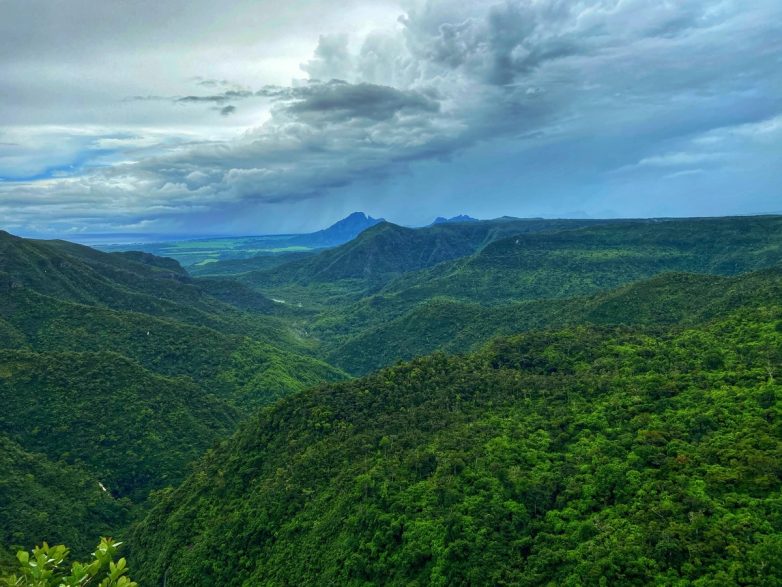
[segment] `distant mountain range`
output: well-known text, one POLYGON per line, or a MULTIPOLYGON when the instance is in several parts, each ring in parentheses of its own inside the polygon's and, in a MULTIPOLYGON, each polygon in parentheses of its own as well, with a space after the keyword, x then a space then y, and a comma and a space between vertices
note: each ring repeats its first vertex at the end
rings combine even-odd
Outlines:
POLYGON ((478 219, 462 214, 450 218, 446 218, 441 216, 436 218, 431 225, 434 225, 450 223, 471 222, 478 222, 478 219))
POLYGON ((499 219, 476 222, 447 222, 420 228, 410 228, 383 221, 366 230, 347 243, 321 251, 310 251, 292 258, 290 253, 281 256, 292 260, 287 263, 270 263, 261 258, 213 262, 193 269, 193 275, 209 276, 241 274, 241 281, 253 288, 284 283, 320 283, 343 279, 365 279, 374 287, 404 273, 430 267, 441 262, 460 258, 470 255, 489 243, 501 238, 546 230, 571 229, 591 225, 595 221, 545 220, 536 221, 499 219))
POLYGON ((134 250, 172 258, 186 267, 196 267, 218 261, 255 258, 262 264, 274 265, 278 263, 277 256, 339 246, 352 240, 365 230, 383 222, 382 218, 374 218, 362 212, 355 212, 324 229, 305 234, 286 234, 228 237, 183 238, 182 240, 172 240, 162 239, 158 241, 141 240, 122 244, 94 244, 102 251, 113 252, 134 250))
MULTIPOLYGON (((146 239, 120 244, 93 244, 104 252, 140 251, 174 259, 181 264, 198 272, 205 272, 206 266, 217 261, 227 262, 252 258, 255 270, 281 264, 282 259, 293 253, 303 256, 309 251, 337 247, 353 240, 365 231, 387 221, 356 211, 326 228, 307 234, 287 234, 232 237, 184 238, 180 240, 170 240, 163 238, 157 241, 146 239)), ((460 224, 491 225, 498 222, 519 220, 505 217, 491 221, 481 221, 466 215, 458 215, 448 218, 439 216, 429 226, 460 224)))

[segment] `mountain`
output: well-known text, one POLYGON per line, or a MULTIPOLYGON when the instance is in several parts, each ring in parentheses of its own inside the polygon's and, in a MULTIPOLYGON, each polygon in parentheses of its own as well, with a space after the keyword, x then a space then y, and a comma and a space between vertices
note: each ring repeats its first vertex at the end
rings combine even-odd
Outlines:
POLYGON ((498 335, 508 335, 536 329, 579 324, 645 326, 664 325, 693 325, 729 312, 738 307, 762 307, 782 298, 782 267, 730 277, 699 274, 667 273, 587 297, 522 301, 502 304, 486 305, 440 297, 421 302, 396 318, 380 321, 370 327, 359 329, 327 346, 327 361, 356 374, 365 374, 401 360, 407 360, 436 351, 455 353, 466 352, 498 335))
POLYGON ((382 289, 382 295, 404 305, 443 295, 478 303, 575 296, 597 292, 669 271, 733 274, 771 266, 779 261, 782 242, 782 219, 778 217, 743 217, 737 218, 610 221, 513 219, 441 224, 413 230, 382 221, 346 244, 264 270, 242 272, 236 279, 270 297, 314 299, 325 290, 339 290, 359 297, 382 289), (310 295, 298 288, 281 287, 295 284, 312 290, 310 295))
POLYGON ((105 253, 63 241, 35 241, 0 233, 0 426, 0 431, 18 457, 0 463, 0 510, 12 512, 13 528, 0 530, 0 547, 62 537, 76 548, 95 546, 96 534, 122 535, 124 525, 144 509, 152 492, 177 485, 187 473, 189 463, 233 431, 238 423, 256 407, 323 381, 345 378, 346 374, 312 356, 317 343, 293 325, 275 303, 235 281, 192 279, 175 261, 141 253, 105 253), (42 459, 40 467, 18 482, 18 466, 33 459, 42 459), (40 497, 40 514, 26 522, 21 512, 31 513, 29 492, 40 497), (91 510, 99 482, 117 504, 100 502, 91 510), (61 484, 62 490, 46 489, 49 482, 61 484), (89 512, 96 513, 94 524, 84 521, 89 512), (71 522, 62 517, 64 511, 74 511, 71 522), (63 469, 61 479, 48 472, 63 469))
POLYGON ((738 217, 730 218, 622 222, 581 227, 576 229, 530 233, 495 240, 472 255, 433 267, 418 273, 409 273, 390 283, 383 293, 409 302, 437 296, 448 296, 467 301, 490 303, 528 299, 559 298, 590 294, 670 271, 731 275, 778 265, 782 259, 782 217, 738 217))
POLYGON ((355 212, 325 229, 306 234, 285 234, 229 237, 223 236, 193 238, 161 242, 140 242, 124 244, 103 244, 98 246, 103 252, 126 252, 141 251, 159 258, 170 257, 190 269, 197 269, 216 262, 247 259, 259 256, 273 264, 275 259, 285 257, 289 254, 304 252, 309 249, 320 249, 340 245, 356 237, 359 233, 384 220, 372 218, 361 212, 355 212))
POLYGON ((593 221, 518 219, 446 223, 413 230, 381 221, 342 245, 323 250, 204 264, 197 278, 172 260, 142 252, 104 253, 62 241, 36 241, 0 234, 0 561, 5 566, 13 546, 48 540, 65 541, 81 552, 106 533, 124 541, 141 585, 348 584, 774 584, 782 580, 779 552, 782 445, 779 412, 782 393, 782 217, 593 221))
POLYGON ((244 406, 271 401, 278 396, 323 379, 341 378, 343 374, 311 356, 312 344, 280 318, 266 315, 267 308, 277 305, 235 281, 191 279, 174 261, 160 259, 139 263, 134 255, 101 253, 88 248, 61 242, 32 241, 6 236, 0 259, 0 288, 6 287, 0 299, 0 346, 44 352, 85 352, 112 351, 164 376, 189 376, 227 400, 244 406), (237 305, 224 304, 215 295, 237 305))
POLYGON ((236 276, 241 282, 277 298, 274 287, 283 284, 319 284, 344 280, 358 280, 363 283, 352 283, 348 286, 362 292, 406 273, 470 255, 492 242, 509 235, 580 227, 590 224, 583 221, 557 220, 498 220, 467 223, 449 223, 415 229, 403 227, 387 222, 382 222, 363 232, 355 239, 338 247, 264 271, 252 271, 236 276))
POLYGON ((7 236, 0 240, 0 288, 6 287, 0 299, 0 347, 41 352, 85 352, 112 351, 164 376, 189 376, 229 402, 245 406, 271 401, 276 397, 323 379, 331 380, 344 375, 312 356, 314 344, 284 318, 266 313, 278 305, 235 281, 190 278, 176 262, 145 255, 105 253, 59 241, 33 241, 7 236))
MULTIPOLYGON (((0 298, 0 348, 32 350, 38 352, 88 352, 109 351, 122 355, 159 374, 174 377, 187 376, 227 401, 245 406, 270 402, 280 395, 320 380, 340 378, 339 372, 287 342, 282 331, 274 344, 258 339, 231 333, 234 323, 224 329, 189 324, 168 318, 68 302, 24 290, 15 290, 0 298)), ((252 325, 248 318, 248 331, 252 325)))
POLYGON ((384 219, 376 219, 361 212, 354 212, 325 229, 308 234, 292 236, 287 242, 288 246, 305 246, 311 248, 320 248, 336 246, 348 242, 364 231, 384 221, 384 219))
MULTIPOLYGON (((219 293, 205 291, 214 284, 197 282, 176 261, 138 252, 104 253, 88 247, 64 241, 44 241, 19 238, 0 230, 0 291, 32 291, 64 301, 167 317, 198 324, 214 324, 217 315, 239 314, 219 300, 219 293)), ((264 303, 257 291, 253 296, 256 305, 264 303)), ((266 308, 271 309, 275 305, 267 300, 266 308)))
MULTIPOLYGON (((327 228, 310 234, 295 235, 278 242, 277 246, 294 247, 304 247, 312 249, 320 249, 338 246, 353 240, 366 230, 385 222, 383 219, 375 219, 361 212, 355 212, 327 228)), ((310 258, 316 254, 314 251, 296 251, 287 252, 262 252, 252 257, 239 259, 227 259, 189 267, 188 271, 193 275, 210 276, 230 276, 255 271, 271 270, 289 263, 310 258)))
POLYGON ((287 264, 272 270, 288 279, 295 279, 303 281, 334 281, 342 279, 373 279, 406 272, 435 264, 441 261, 469 254, 476 246, 472 240, 454 231, 441 230, 434 235, 386 222, 382 222, 365 231, 348 243, 293 264, 287 264))
POLYGON ((438 217, 433 221, 431 225, 434 225, 450 223, 471 222, 478 222, 478 220, 467 215, 458 215, 450 218, 442 217, 438 217))
MULTIPOLYGON (((589 298, 668 273, 690 274, 691 285, 671 284, 669 294, 693 305, 730 284, 712 276, 713 287, 698 284, 698 275, 729 276, 779 266, 782 259, 782 218, 771 216, 703 219, 588 221, 519 220, 508 219, 439 225, 415 230, 385 223, 368 230, 350 243, 270 270, 244 273, 236 279, 268 296, 303 304, 310 315, 302 318, 310 334, 319 339, 322 357, 356 374, 439 349, 462 352, 496 334, 508 334, 542 326, 560 325, 586 318, 583 310, 594 302, 589 298)), ((654 321, 666 322, 666 307, 639 308, 635 298, 628 297, 614 304, 609 316, 618 319, 623 308, 627 317, 634 319, 632 308, 654 321)), ((645 295, 639 286, 633 293, 645 295)))
POLYGON ((202 459, 186 482, 163 498, 130 537, 130 559, 144 584, 204 585, 277 584, 502 584, 506 585, 591 584, 775 584, 782 581, 782 559, 778 558, 782 516, 777 505, 782 491, 779 364, 782 359, 782 308, 776 303, 758 308, 739 308, 708 323, 685 329, 578 327, 499 339, 478 353, 466 356, 431 355, 352 381, 318 387, 289 397, 244 424, 236 435, 202 459))
POLYGON ((84 466, 116 497, 128 497, 135 503, 143 502, 151 490, 174 484, 183 478, 186 465, 235 428, 238 418, 237 410, 186 378, 171 378, 158 375, 115 353, 100 352, 86 353, 58 352, 36 353, 18 350, 1 350, 0 358, 0 397, 3 407, 0 417, 0 430, 28 451, 45 454, 52 461, 84 466))

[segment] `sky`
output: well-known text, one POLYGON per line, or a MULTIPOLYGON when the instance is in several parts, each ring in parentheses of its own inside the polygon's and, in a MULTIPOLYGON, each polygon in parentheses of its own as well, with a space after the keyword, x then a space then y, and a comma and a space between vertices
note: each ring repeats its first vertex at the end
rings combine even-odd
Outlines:
POLYGON ((98 233, 193 235, 290 233, 316 230, 356 210, 406 225, 427 225, 435 216, 604 217, 707 216, 782 212, 782 8, 780 0, 432 0, 312 1, 222 0, 0 0, 0 228, 20 235, 73 238, 98 233))

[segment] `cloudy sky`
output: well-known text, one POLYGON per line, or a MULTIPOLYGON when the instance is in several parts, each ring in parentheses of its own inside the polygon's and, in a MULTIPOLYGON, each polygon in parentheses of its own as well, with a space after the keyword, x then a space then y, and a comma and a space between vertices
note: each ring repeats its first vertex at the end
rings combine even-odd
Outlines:
POLYGON ((409 225, 428 223, 436 215, 583 217, 672 216, 782 212, 782 3, 778 0, 377 0, 309 1, 223 0, 0 0, 0 227, 18 234, 71 237, 89 233, 251 234, 315 230, 356 209, 409 225))

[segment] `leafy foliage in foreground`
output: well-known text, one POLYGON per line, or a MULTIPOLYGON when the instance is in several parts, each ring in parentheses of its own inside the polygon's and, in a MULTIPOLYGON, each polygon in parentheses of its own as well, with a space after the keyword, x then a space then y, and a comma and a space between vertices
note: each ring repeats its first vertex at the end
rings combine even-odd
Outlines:
POLYGON ((50 546, 45 542, 31 552, 19 551, 17 557, 20 567, 16 573, 6 577, 0 577, 0 583, 9 587, 79 587, 92 584, 101 587, 139 587, 127 575, 128 570, 125 558, 121 558, 115 562, 114 559, 121 542, 115 543, 111 538, 102 538, 92 555, 93 559, 89 563, 74 562, 69 569, 64 568, 69 551, 64 545, 50 546))
POLYGON ((205 457, 184 485, 166 495, 134 533, 132 558, 144 583, 158 584, 164 574, 176 585, 306 584, 493 585, 671 584, 688 585, 772 585, 782 581, 782 417, 782 307, 774 305, 736 311, 705 326, 679 330, 578 327, 501 339, 479 353, 464 357, 429 356, 353 381, 321 387, 289 397, 244 425, 238 434, 205 457))

